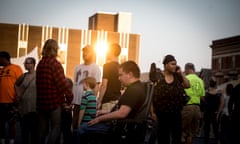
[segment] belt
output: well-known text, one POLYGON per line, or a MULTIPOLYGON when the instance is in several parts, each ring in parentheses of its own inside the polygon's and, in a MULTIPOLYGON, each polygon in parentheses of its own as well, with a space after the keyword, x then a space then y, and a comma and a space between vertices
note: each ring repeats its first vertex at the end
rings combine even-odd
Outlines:
POLYGON ((188 106, 193 105, 200 106, 200 104, 196 104, 192 103, 194 104, 187 104, 187 106, 190 105, 188 106))

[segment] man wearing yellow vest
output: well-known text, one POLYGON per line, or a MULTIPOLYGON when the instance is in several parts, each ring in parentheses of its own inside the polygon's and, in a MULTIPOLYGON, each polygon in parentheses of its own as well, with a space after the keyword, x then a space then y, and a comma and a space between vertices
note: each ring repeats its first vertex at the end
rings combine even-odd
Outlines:
POLYGON ((194 64, 190 63, 186 63, 185 66, 185 70, 186 78, 189 80, 190 84, 190 88, 185 89, 186 94, 190 97, 190 99, 186 105, 186 106, 183 107, 182 114, 182 142, 188 144, 192 144, 192 137, 197 134, 198 134, 199 130, 200 119, 201 117, 200 104, 201 99, 205 94, 204 83, 202 79, 197 75, 196 76, 194 64))

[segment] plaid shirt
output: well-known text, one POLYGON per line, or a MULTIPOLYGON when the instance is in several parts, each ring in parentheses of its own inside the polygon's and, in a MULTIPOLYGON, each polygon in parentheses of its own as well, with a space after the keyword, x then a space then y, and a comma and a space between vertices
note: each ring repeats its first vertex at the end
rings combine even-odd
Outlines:
POLYGON ((66 98, 66 103, 71 104, 73 97, 72 91, 71 90, 65 78, 64 71, 62 65, 57 61, 55 57, 43 57, 37 66, 36 72, 36 76, 37 96, 37 109, 40 110, 53 110, 60 106, 64 101, 64 97, 61 95, 65 94, 66 98))

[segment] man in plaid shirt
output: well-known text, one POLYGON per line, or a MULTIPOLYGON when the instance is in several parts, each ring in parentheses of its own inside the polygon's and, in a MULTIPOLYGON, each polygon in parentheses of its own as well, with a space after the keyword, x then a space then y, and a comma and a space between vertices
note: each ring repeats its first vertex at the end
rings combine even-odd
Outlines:
POLYGON ((48 129, 48 123, 51 122, 51 130, 49 135, 48 142, 49 143, 53 144, 58 142, 60 138, 61 124, 61 106, 64 105, 64 108, 71 108, 71 104, 73 97, 72 92, 65 78, 64 70, 61 64, 56 60, 58 49, 58 44, 54 39, 50 39, 45 42, 43 47, 42 54, 42 58, 37 66, 36 73, 37 98, 37 108, 39 115, 39 143, 44 144, 48 129), (66 97, 66 101, 64 100, 63 93, 66 97))

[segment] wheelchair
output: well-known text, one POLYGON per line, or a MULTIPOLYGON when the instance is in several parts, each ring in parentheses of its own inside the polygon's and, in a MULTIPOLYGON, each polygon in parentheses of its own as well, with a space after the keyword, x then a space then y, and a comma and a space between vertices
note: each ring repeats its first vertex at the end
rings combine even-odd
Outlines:
POLYGON ((154 88, 154 84, 151 82, 144 82, 144 83, 146 90, 146 98, 144 103, 140 108, 138 114, 135 119, 116 120, 112 122, 110 131, 105 132, 101 132, 93 131, 81 136, 81 144, 134 144, 155 144, 157 141, 156 136, 154 132, 154 122, 150 117, 150 109, 152 98, 154 88))

